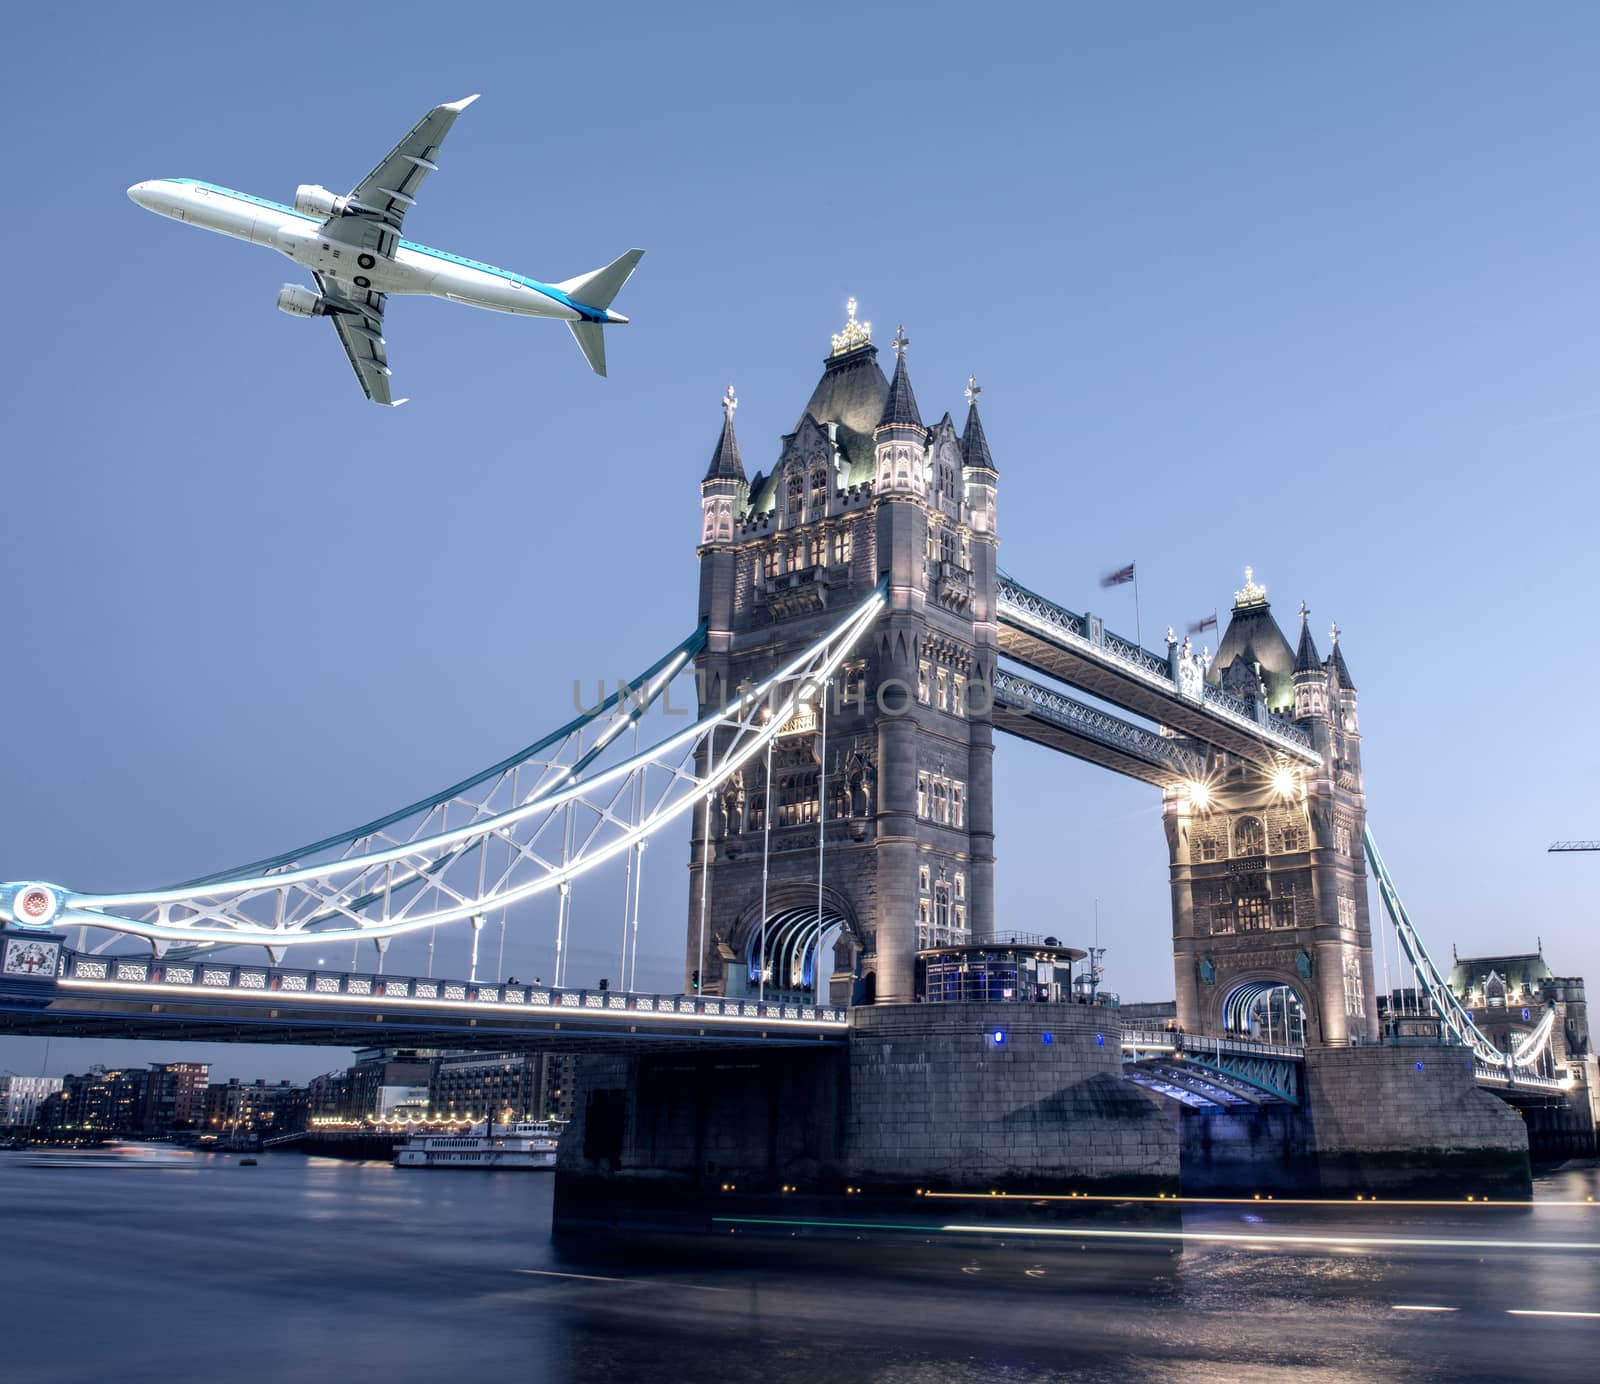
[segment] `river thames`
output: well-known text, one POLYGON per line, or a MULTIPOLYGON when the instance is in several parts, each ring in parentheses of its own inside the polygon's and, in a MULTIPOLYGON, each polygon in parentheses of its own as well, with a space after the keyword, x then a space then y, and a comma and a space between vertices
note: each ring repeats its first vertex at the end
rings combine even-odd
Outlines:
POLYGON ((0 1154, 6 1274, 0 1377, 7 1381, 349 1380, 681 1381, 856 1384, 1025 1384, 1054 1379, 1184 1381, 1592 1378, 1600 1344, 1600 1172, 1589 1166, 1539 1178, 1534 1206, 1185 1204, 1182 1240, 975 1246, 906 1241, 819 1246, 774 1241, 744 1261, 687 1252, 596 1256, 550 1242, 550 1175, 405 1172, 382 1166, 268 1153, 250 1168, 231 1155, 183 1155, 169 1166, 39 1167, 27 1152, 0 1154))

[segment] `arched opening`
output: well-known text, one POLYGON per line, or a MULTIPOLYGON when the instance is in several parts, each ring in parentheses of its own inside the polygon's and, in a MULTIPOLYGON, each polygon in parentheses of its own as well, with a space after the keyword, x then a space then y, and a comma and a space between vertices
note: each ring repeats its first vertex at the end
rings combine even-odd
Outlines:
POLYGON ((831 958, 835 944, 848 925, 842 913, 825 905, 821 911, 814 905, 783 909, 769 916, 765 930, 765 956, 762 952, 763 930, 758 926, 752 930, 745 951, 745 965, 735 973, 745 986, 744 994, 757 994, 764 988, 768 999, 809 1004, 829 1002, 828 986, 832 976, 831 958), (817 994, 818 956, 823 958, 820 969, 821 993, 817 994))
POLYGON ((1303 1002, 1295 987, 1283 982, 1270 980, 1256 980, 1237 985, 1223 1000, 1224 1028, 1228 1033, 1261 1041, 1304 1046, 1307 1039, 1307 1016, 1303 1002))

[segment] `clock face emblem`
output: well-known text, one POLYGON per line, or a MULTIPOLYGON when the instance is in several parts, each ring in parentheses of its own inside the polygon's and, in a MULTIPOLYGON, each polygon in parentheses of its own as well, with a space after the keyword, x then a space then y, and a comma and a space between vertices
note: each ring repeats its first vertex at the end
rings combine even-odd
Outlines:
POLYGON ((47 885, 39 884, 26 884, 18 887, 11 901, 11 913, 16 923, 25 927, 46 927, 52 922, 60 908, 60 900, 56 891, 47 885))
POLYGON ((8 975, 50 976, 55 974, 59 953, 59 944, 34 940, 12 939, 7 942, 4 957, 4 973, 8 975))

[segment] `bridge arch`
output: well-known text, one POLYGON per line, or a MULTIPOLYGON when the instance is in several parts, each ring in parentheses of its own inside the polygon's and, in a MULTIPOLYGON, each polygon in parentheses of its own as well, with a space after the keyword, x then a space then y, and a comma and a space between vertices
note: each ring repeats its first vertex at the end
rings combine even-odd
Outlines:
POLYGON ((823 994, 833 973, 835 953, 841 941, 855 957, 863 950, 853 907, 840 892, 824 887, 821 897, 819 940, 819 902, 816 887, 796 884, 770 891, 764 929, 759 903, 745 910, 736 923, 732 943, 740 962, 732 969, 749 994, 760 990, 764 974, 768 994, 813 992, 819 952, 822 959, 823 994))
POLYGON ((1233 980, 1221 994, 1217 1016, 1221 1033, 1260 1040, 1303 1045, 1312 1039, 1314 1008, 1302 991, 1300 982, 1278 974, 1263 972, 1233 980))

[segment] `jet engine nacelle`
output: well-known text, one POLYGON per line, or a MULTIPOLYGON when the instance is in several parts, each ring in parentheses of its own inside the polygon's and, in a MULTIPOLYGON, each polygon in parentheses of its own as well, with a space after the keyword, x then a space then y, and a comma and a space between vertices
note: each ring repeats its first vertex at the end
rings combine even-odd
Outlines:
POLYGON ((320 295, 308 288, 298 285, 286 284, 279 291, 276 302, 277 309, 287 314, 300 317, 313 317, 327 314, 326 302, 320 295))
POLYGON ((349 198, 339 196, 322 186, 311 184, 297 187, 293 205, 297 212, 323 219, 344 214, 348 204, 349 198))

